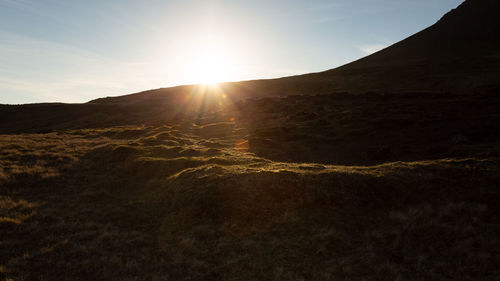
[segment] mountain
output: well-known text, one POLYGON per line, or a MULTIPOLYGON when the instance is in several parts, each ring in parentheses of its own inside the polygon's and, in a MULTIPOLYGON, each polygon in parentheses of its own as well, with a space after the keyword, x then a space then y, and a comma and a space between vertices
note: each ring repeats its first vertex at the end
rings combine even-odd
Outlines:
MULTIPOLYGON (((464 92, 479 89, 499 88, 500 82, 500 20, 498 16, 500 10, 500 2, 493 0, 467 0, 441 18, 437 23, 422 31, 379 52, 337 68, 321 72, 274 79, 267 79, 237 82, 222 83, 225 92, 237 99, 262 96, 300 94, 320 94, 336 92, 351 92, 356 93, 373 91, 398 92, 464 92)), ((140 93, 116 97, 93 100, 90 104, 142 103, 150 101, 154 103, 161 102, 171 103, 188 93, 192 92, 195 85, 189 85, 145 91, 140 93)))
MULTIPOLYGON (((500 22, 500 2, 493 0, 468 0, 442 17, 437 23, 422 31, 381 51, 340 67, 322 72, 275 79, 260 80, 226 83, 222 85, 226 91, 237 99, 241 98, 297 94, 322 94, 336 92, 362 93, 367 92, 464 92, 485 89, 498 89, 500 84, 500 22)), ((191 85, 172 88, 160 89, 121 97, 95 100, 90 103, 134 103, 150 100, 157 101, 177 94, 182 95, 193 90, 191 85)))
POLYGON ((483 87, 497 87, 500 83, 500 22, 498 15, 500 8, 500 2, 493 0, 471 0, 464 3, 444 16, 434 25, 382 51, 338 68, 321 73, 317 75, 325 79, 330 79, 335 88, 339 90, 352 91, 462 91, 472 90, 483 87))

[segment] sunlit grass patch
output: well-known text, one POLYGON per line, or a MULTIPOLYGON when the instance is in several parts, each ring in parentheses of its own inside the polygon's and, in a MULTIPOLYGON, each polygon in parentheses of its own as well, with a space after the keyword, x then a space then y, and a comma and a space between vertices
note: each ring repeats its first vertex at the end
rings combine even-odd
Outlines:
POLYGON ((88 279, 104 278, 110 280, 143 279, 202 280, 329 280, 335 279, 375 280, 377 276, 408 279, 416 273, 423 279, 442 279, 457 272, 453 266, 468 263, 459 273, 466 279, 473 279, 477 267, 490 274, 498 243, 495 234, 498 228, 491 221, 498 196, 495 184, 498 177, 498 159, 469 158, 394 162, 368 166, 350 166, 272 161, 252 153, 234 149, 234 139, 215 138, 205 139, 188 130, 183 132, 174 127, 146 128, 138 126, 32 135, 2 136, 0 142, 9 146, 0 156, 6 184, 0 185, 0 229, 4 239, 0 245, 0 263, 5 269, 1 276, 15 280, 71 279, 75 276, 88 279), (49 169, 54 172, 49 178, 40 175, 49 169))
POLYGON ((38 203, 27 202, 26 200, 15 200, 10 197, 4 196, 0 196, 0 223, 6 223, 21 224, 26 220, 32 217, 36 212, 36 208, 41 205, 38 203))

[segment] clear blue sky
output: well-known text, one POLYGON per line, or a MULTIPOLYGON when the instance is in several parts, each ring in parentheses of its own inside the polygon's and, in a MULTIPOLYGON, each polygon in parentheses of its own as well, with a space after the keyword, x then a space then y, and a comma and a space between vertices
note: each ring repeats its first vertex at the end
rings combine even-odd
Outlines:
POLYGON ((433 24, 444 14, 460 4, 462 0, 265 0, 148 0, 101 0, 0 0, 0 103, 67 102, 85 102, 98 97, 121 95, 149 89, 213 80, 240 80, 278 77, 330 69, 366 55, 398 41, 433 24))

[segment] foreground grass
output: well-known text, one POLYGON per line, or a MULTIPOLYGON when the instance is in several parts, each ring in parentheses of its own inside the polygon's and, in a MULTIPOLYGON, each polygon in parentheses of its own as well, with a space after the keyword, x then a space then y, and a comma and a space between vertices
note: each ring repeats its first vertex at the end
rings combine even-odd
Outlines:
POLYGON ((4 135, 0 137, 0 275, 6 280, 390 280, 497 280, 500 275, 498 264, 500 257, 500 213, 498 209, 500 172, 498 158, 468 158, 410 162, 396 162, 373 166, 343 166, 274 162, 254 155, 235 145, 243 137, 233 125, 224 123, 206 130, 201 126, 124 127, 27 135, 4 135), (229 137, 220 138, 206 134, 215 130, 233 130, 229 137))

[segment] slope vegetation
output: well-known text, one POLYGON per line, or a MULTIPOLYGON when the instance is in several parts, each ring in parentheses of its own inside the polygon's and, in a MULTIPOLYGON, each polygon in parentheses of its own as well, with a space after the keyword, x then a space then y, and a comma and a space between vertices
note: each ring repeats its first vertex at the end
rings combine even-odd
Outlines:
MULTIPOLYGON (((336 166, 316 164, 277 162, 255 156, 229 137, 203 138, 203 127, 156 127, 123 127, 28 135, 5 135, 0 137, 1 152, 0 195, 0 275, 9 280, 138 280, 378 280, 383 279, 422 280, 451 279, 472 280, 496 280, 498 273, 497 261, 500 254, 498 199, 499 158, 470 158, 409 162, 396 162, 372 166, 336 166)), ((219 133, 226 128, 218 123, 219 133)))

